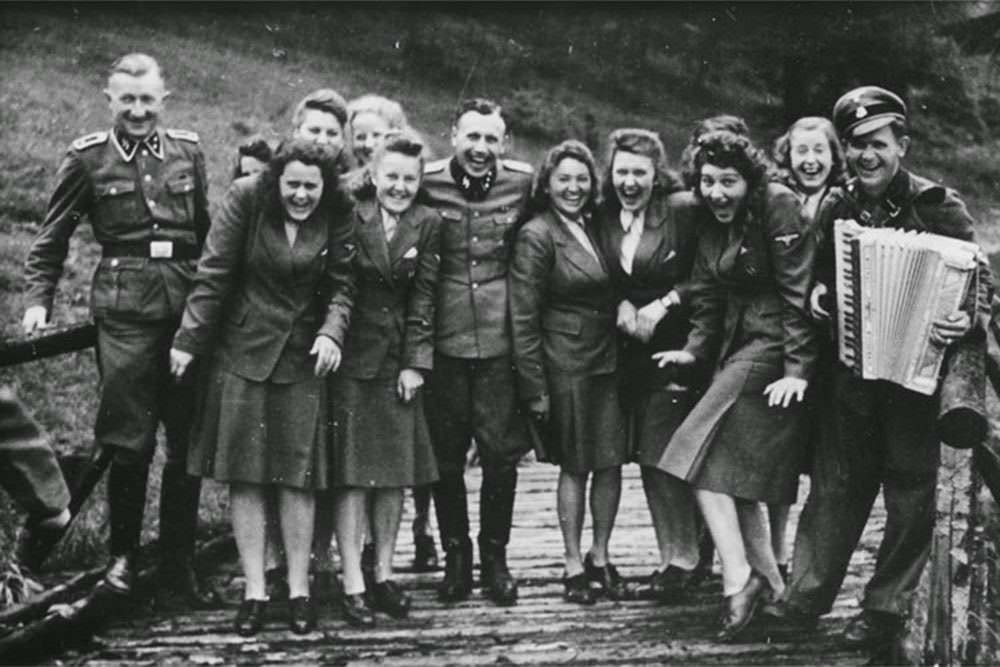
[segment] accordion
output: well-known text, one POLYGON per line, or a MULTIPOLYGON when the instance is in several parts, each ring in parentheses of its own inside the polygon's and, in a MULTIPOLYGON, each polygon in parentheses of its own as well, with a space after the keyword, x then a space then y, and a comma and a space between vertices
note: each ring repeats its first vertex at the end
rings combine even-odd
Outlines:
POLYGON ((934 234, 889 228, 866 228, 851 220, 837 219, 834 224, 835 267, 838 347, 839 360, 861 378, 886 380, 927 396, 935 393, 946 348, 930 342, 931 323, 961 308, 977 274, 978 246, 974 243, 934 234))

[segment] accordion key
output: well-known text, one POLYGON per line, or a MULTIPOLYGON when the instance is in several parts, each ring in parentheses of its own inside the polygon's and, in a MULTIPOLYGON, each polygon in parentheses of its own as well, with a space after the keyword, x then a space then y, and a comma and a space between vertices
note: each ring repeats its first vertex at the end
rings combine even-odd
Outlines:
POLYGON ((889 228, 866 228, 851 220, 837 219, 834 224, 835 265, 838 353, 841 362, 861 378, 886 380, 927 396, 936 391, 945 349, 930 342, 930 327, 935 320, 953 313, 963 305, 977 269, 978 246, 973 243, 934 234, 889 228))

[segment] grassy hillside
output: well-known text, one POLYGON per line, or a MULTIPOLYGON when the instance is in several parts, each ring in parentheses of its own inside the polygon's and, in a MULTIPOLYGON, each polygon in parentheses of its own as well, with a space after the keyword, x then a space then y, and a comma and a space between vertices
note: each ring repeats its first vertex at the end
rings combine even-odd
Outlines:
MULTIPOLYGON (((680 86, 670 77, 652 79, 625 103, 614 91, 568 83, 557 71, 519 72, 517 35, 499 32, 476 16, 457 12, 442 19, 437 34, 413 34, 412 13, 431 9, 378 5, 169 4, 81 5, 0 5, 0 253, 0 322, 5 336, 17 335, 21 311, 22 267, 27 248, 44 213, 58 161, 69 142, 83 134, 108 127, 108 112, 102 93, 106 68, 118 56, 133 49, 149 52, 163 63, 171 92, 164 124, 199 132, 207 158, 212 200, 217 200, 227 185, 234 144, 253 131, 278 136, 287 131, 291 106, 309 90, 331 85, 349 98, 373 91, 398 99, 439 154, 447 153, 450 112, 458 98, 475 93, 498 98, 515 112, 514 156, 535 162, 547 145, 569 133, 600 139, 614 126, 643 126, 661 131, 671 155, 677 156, 695 119, 721 110, 747 115, 759 139, 771 139, 780 132, 761 110, 775 104, 773 95, 750 79, 733 78, 694 88, 680 86), (492 68, 503 68, 506 76, 494 82, 492 68)), ((0 383, 14 385, 64 452, 90 449, 96 379, 91 351, 0 371, 0 383)), ((970 143, 958 150, 935 141, 918 148, 914 157, 920 169, 966 192, 974 211, 985 221, 980 234, 990 247, 1000 246, 993 222, 1000 214, 991 204, 996 185, 998 142, 970 143)), ((64 323, 88 318, 89 277, 97 257, 89 227, 77 232, 56 301, 55 320, 64 323)), ((104 554, 103 517, 93 508, 71 538, 62 562, 94 562, 104 554)), ((219 489, 211 487, 203 513, 208 522, 227 521, 219 489)), ((919 134, 934 137, 944 120, 917 117, 919 134)), ((0 543, 8 534, 3 514, 10 511, 0 499, 0 543)), ((536 7, 515 5, 507 11, 524 12, 527 26, 536 7)), ((595 48, 589 62, 598 63, 603 55, 595 48)), ((545 11, 569 11, 561 4, 545 11)))

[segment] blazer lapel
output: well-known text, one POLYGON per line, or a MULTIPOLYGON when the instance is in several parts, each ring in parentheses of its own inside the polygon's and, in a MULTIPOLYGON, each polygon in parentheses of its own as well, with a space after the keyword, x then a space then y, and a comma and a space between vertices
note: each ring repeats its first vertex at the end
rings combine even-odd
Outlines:
POLYGON ((323 228, 323 220, 317 219, 311 219, 300 225, 295 242, 291 247, 292 268, 293 273, 297 273, 307 266, 318 253, 322 251, 327 242, 327 230, 323 228))
POLYGON ((413 206, 402 214, 392 240, 388 245, 389 260, 392 266, 408 255, 411 251, 415 250, 420 237, 420 227, 415 211, 417 207, 413 206))
POLYGON ((365 202, 360 205, 360 215, 362 223, 358 231, 359 244, 369 257, 372 262, 387 281, 392 280, 388 247, 382 225, 381 212, 376 202, 365 202))
MULTIPOLYGON (((555 231, 555 239, 558 245, 562 246, 566 259, 584 273, 595 280, 600 281, 604 280, 607 275, 603 262, 599 258, 595 258, 575 237, 565 226, 566 224, 556 214, 546 213, 549 223, 555 231)), ((593 238, 588 235, 591 240, 591 244, 596 251, 597 245, 593 238)))
POLYGON ((654 197, 647 209, 645 215, 643 229, 633 260, 633 275, 642 272, 653 260, 659 248, 662 237, 656 230, 666 222, 663 218, 666 214, 666 207, 660 204, 661 197, 654 197))

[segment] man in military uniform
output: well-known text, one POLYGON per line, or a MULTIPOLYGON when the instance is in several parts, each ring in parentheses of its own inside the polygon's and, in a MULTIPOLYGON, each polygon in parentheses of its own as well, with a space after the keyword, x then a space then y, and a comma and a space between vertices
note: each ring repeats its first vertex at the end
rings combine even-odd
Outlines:
POLYGON ((132 590, 146 494, 148 467, 154 451, 158 424, 165 424, 168 457, 161 482, 159 541, 163 570, 160 582, 199 607, 214 604, 217 596, 200 585, 191 568, 201 480, 186 475, 185 462, 193 403, 192 387, 172 383, 168 355, 209 225, 204 160, 195 133, 156 127, 167 93, 158 63, 147 55, 135 53, 120 57, 111 67, 105 92, 114 119, 113 129, 88 135, 74 141, 58 169, 56 188, 26 263, 27 305, 22 324, 27 334, 46 326, 72 232, 85 215, 103 252, 92 284, 91 307, 98 330, 97 358, 102 384, 95 434, 98 446, 113 449, 108 485, 111 560, 103 582, 105 589, 127 596, 132 590))
MULTIPOLYGON (((873 647, 891 642, 902 630, 912 595, 929 555, 935 514, 935 489, 941 449, 935 433, 939 397, 919 394, 887 381, 860 379, 839 362, 834 370, 829 430, 817 447, 812 477, 813 485, 798 528, 791 581, 783 604, 769 606, 764 612, 796 625, 814 625, 817 618, 831 609, 881 485, 888 517, 873 576, 866 587, 861 613, 846 627, 845 638, 854 645, 873 647)), ((843 95, 833 108, 834 123, 845 145, 846 159, 853 178, 843 190, 831 192, 817 215, 823 237, 818 256, 812 302, 813 317, 825 322, 831 317, 826 308, 835 301, 833 226, 835 219, 853 219, 865 226, 924 231, 972 241, 974 222, 957 193, 906 170, 901 164, 909 146, 906 105, 896 94, 878 87, 864 86, 843 95)), ((935 345, 950 346, 972 330, 972 313, 961 310, 932 323, 931 338, 935 345)))
POLYGON ((530 446, 516 400, 508 311, 507 273, 513 233, 530 191, 532 172, 530 165, 502 158, 507 127, 499 105, 481 98, 462 102, 453 121, 452 135, 454 156, 427 164, 423 186, 443 219, 440 272, 436 317, 436 354, 427 394, 427 415, 440 471, 440 479, 433 491, 441 538, 446 552, 446 566, 438 597, 446 601, 466 600, 472 588, 472 555, 464 478, 465 457, 474 437, 480 455, 483 474, 481 493, 479 542, 482 588, 498 605, 516 604, 517 586, 506 564, 506 547, 509 540, 519 459, 530 446))

